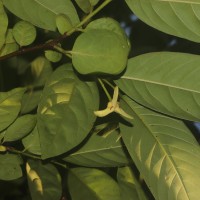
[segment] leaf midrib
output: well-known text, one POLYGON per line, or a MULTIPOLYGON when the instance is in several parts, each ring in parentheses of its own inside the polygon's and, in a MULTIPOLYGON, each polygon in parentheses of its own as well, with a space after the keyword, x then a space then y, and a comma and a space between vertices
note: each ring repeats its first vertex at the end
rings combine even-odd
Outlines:
POLYGON ((54 11, 47 7, 43 4, 37 0, 34 0, 35 2, 49 11, 56 15, 59 13, 54 12, 54 11))

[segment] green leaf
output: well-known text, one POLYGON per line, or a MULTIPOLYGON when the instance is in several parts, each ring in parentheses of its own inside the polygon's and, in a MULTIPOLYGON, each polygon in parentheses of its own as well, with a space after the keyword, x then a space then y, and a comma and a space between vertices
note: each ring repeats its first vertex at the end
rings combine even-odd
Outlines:
POLYGON ((73 163, 81 166, 96 167, 112 167, 121 166, 125 165, 129 163, 129 161, 125 152, 124 151, 123 146, 120 141, 117 141, 117 140, 119 136, 117 131, 115 131, 105 138, 101 136, 94 132, 92 134, 84 143, 81 148, 80 148, 65 158, 64 159, 65 161, 73 163))
POLYGON ((59 62, 61 60, 62 56, 62 54, 58 52, 51 50, 46 50, 45 52, 45 56, 49 61, 54 62, 59 62))
POLYGON ((125 109, 129 111, 134 118, 134 124, 128 126, 120 123, 120 127, 123 140, 133 160, 143 177, 152 193, 156 199, 169 200, 177 200, 188 199, 197 200, 199 199, 200 191, 198 187, 200 183, 200 173, 199 169, 200 163, 200 149, 198 143, 192 134, 182 121, 177 120, 157 113, 143 107, 127 97, 124 98, 127 104, 124 103, 120 105, 125 109))
POLYGON ((36 125, 32 132, 22 139, 22 142, 25 148, 25 150, 29 152, 37 155, 41 155, 41 151, 40 142, 37 126, 36 125))
POLYGON ((143 188, 142 189, 141 185, 135 176, 131 168, 129 167, 122 167, 124 168, 119 168, 117 172, 117 177, 118 181, 121 191, 121 200, 147 200, 147 197, 145 196, 143 188))
POLYGON ((200 111, 199 113, 200 105, 200 88, 199 84, 200 76, 200 57, 196 55, 180 53, 161 52, 159 53, 151 53, 135 57, 129 60, 128 63, 127 69, 124 75, 118 80, 116 82, 120 89, 133 99, 138 102, 150 108, 163 113, 177 117, 189 120, 196 121, 200 121, 200 111))
POLYGON ((8 18, 3 6, 2 1, 0 1, 0 20, 1 18, 0 23, 0 28, 1 26, 0 31, 0 49, 1 49, 5 41, 5 37, 8 25, 8 18))
POLYGON ((113 32, 108 30, 97 30, 93 29, 81 34, 76 40, 72 52, 72 61, 75 68, 78 72, 82 74, 101 73, 110 74, 114 75, 118 74, 124 70, 126 66, 128 53, 129 53, 129 49, 127 45, 127 42, 123 40, 123 39, 113 32))
POLYGON ((50 200, 48 199, 57 200, 61 198, 62 191, 61 180, 61 179, 60 175, 57 169, 51 164, 43 164, 39 161, 31 160, 29 160, 26 166, 27 175, 28 179, 28 183, 32 199, 35 200, 50 200))
POLYGON ((73 25, 73 26, 79 23, 79 19, 76 11, 71 1, 69 0, 50 0, 52 1, 46 0, 3 0, 4 5, 14 14, 20 18, 33 24, 34 25, 44 29, 55 31, 56 29, 56 16, 59 14, 63 14, 67 15, 70 19, 73 25))
POLYGON ((108 175, 102 171, 98 170, 99 169, 83 168, 76 168, 69 171, 68 180, 67 178, 68 184, 68 188, 71 196, 73 200, 87 199, 90 200, 120 200, 120 191, 118 186, 116 182, 108 175))
POLYGON ((45 86, 38 109, 38 129, 40 138, 42 154, 42 158, 47 158, 59 155, 66 152, 79 144, 88 134, 93 126, 93 123, 96 117, 93 112, 98 108, 99 104, 99 97, 97 87, 95 83, 91 82, 82 82, 74 73, 70 65, 63 65, 56 70, 49 79, 45 86))
POLYGON ((95 6, 99 1, 100 0, 89 0, 92 6, 95 6))
POLYGON ((197 42, 200 42, 200 25, 199 27, 200 19, 199 4, 199 0, 192 0, 194 1, 186 0, 181 1, 179 0, 133 0, 126 0, 126 2, 132 11, 143 21, 149 25, 153 27, 166 33, 180 37, 197 42))
POLYGON ((69 17, 67 15, 63 14, 60 14, 56 16, 56 25, 60 34, 64 34, 65 33, 71 29, 72 29, 73 26, 71 21, 69 17))
POLYGON ((36 124, 36 116, 34 115, 29 114, 22 116, 18 118, 17 118, 15 122, 9 126, 5 133, 3 142, 9 142, 18 140, 24 137, 29 133, 32 131, 36 124))
POLYGON ((0 180, 10 181, 11 180, 17 179, 21 177, 22 177, 22 173, 21 166, 20 166, 23 162, 20 156, 13 154, 5 153, 7 154, 0 154, 0 180))
POLYGON ((19 48, 19 46, 16 42, 13 36, 12 29, 8 29, 7 32, 4 46, 2 48, 0 51, 0 56, 3 56, 18 50, 19 48))
POLYGON ((35 40, 36 36, 36 30, 34 26, 30 23, 25 21, 19 21, 18 24, 17 22, 13 28, 13 35, 17 43, 21 46, 25 46, 29 45, 35 40))
POLYGON ((25 91, 25 89, 23 88, 16 88, 8 92, 0 92, 0 131, 1 131, 9 126, 17 117, 21 107, 21 100, 23 95, 25 91))
POLYGON ((90 0, 75 0, 75 1, 80 8, 81 8, 83 12, 88 13, 91 11, 91 5, 90 0))

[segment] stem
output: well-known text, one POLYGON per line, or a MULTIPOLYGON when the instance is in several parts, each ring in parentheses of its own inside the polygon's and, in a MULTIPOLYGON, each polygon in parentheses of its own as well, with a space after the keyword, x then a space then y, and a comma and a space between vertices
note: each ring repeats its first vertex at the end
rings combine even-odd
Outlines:
POLYGON ((112 101, 112 99, 106 88, 104 84, 100 78, 98 78, 98 80, 106 95, 109 101, 112 101))
POLYGON ((112 88, 113 88, 114 90, 115 86, 105 79, 101 80, 104 82, 112 88))

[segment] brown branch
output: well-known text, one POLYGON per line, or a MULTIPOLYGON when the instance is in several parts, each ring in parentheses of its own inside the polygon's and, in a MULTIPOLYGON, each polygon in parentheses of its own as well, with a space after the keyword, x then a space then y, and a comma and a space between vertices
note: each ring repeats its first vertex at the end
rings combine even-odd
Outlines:
POLYGON ((1 57, 0 56, 0 61, 2 61, 8 59, 12 57, 18 56, 23 54, 35 51, 42 50, 54 49, 54 46, 58 44, 60 42, 64 40, 67 36, 67 34, 64 34, 60 36, 61 37, 55 38, 55 39, 43 44, 40 44, 32 47, 22 48, 17 51, 10 53, 1 57))

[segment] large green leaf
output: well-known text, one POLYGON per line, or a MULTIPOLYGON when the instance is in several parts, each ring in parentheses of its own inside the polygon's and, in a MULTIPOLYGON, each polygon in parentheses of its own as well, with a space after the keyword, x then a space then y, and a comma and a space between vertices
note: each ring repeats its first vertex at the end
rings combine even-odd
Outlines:
POLYGON ((0 131, 1 131, 9 126, 16 118, 17 117, 21 107, 21 100, 23 95, 25 91, 25 89, 23 88, 17 88, 7 92, 0 92, 0 131))
POLYGON ((119 136, 117 131, 115 131, 105 138, 95 133, 92 134, 88 140, 84 143, 82 147, 75 152, 69 155, 69 156, 63 159, 66 161, 71 162, 75 164, 83 166, 96 167, 110 167, 121 166, 125 165, 129 162, 125 153, 123 149, 123 146, 120 141, 116 141, 119 136))
POLYGON ((28 183, 32 199, 33 200, 47 200, 51 199, 53 200, 57 200, 61 198, 62 190, 61 182, 61 178, 59 173, 55 166, 51 164, 43 164, 39 161, 31 160, 29 160, 26 166, 27 175, 28 179, 28 183))
POLYGON ((5 181, 17 179, 21 177, 22 175, 22 173, 21 166, 20 166, 23 162, 20 156, 13 154, 5 153, 7 154, 0 154, 0 180, 7 180, 5 181))
POLYGON ((132 158, 145 180, 155 199, 170 200, 198 200, 200 195, 199 185, 200 183, 200 172, 199 168, 200 164, 200 149, 199 145, 191 133, 183 123, 183 122, 157 113, 143 107, 127 97, 125 99, 127 104, 122 103, 122 107, 134 116, 134 124, 128 126, 120 123, 121 134, 125 144, 132 158))
POLYGON ((128 167, 123 167, 118 169, 117 173, 117 177, 121 192, 121 200, 147 200, 147 198, 145 195, 144 190, 143 190, 141 185, 130 167, 126 166, 128 167))
POLYGON ((79 20, 77 13, 71 1, 72 0, 50 0, 52 1, 46 0, 3 0, 4 5, 14 14, 22 19, 31 23, 41 28, 54 31, 56 30, 56 16, 59 14, 66 14, 70 19, 73 25, 78 24, 79 20))
POLYGON ((96 117, 93 112, 98 108, 99 103, 99 99, 98 90, 96 84, 92 82, 83 82, 76 76, 71 67, 71 65, 63 65, 56 70, 52 75, 46 84, 42 95, 40 103, 38 107, 38 129, 41 143, 42 157, 46 158, 59 155, 71 149, 79 144, 87 135, 90 131, 93 126, 93 123, 96 117))
POLYGON ((199 0, 192 1, 188 0, 147 0, 126 0, 126 2, 133 12, 142 20, 149 25, 164 32, 184 38, 188 39, 193 41, 200 42, 200 25, 199 27, 200 19, 200 7, 199 0))
POLYGON ((68 189, 73 200, 78 200, 82 199, 86 200, 121 200, 120 195, 120 191, 118 186, 116 182, 108 175, 102 171, 97 169, 83 168, 76 168, 69 171, 68 180, 67 178, 68 185, 68 189))
POLYGON ((166 114, 185 119, 189 120, 198 121, 200 120, 200 86, 199 82, 200 78, 200 56, 190 54, 176 53, 164 52, 159 53, 151 53, 135 57, 129 60, 128 64, 127 69, 124 75, 118 80, 116 82, 120 89, 136 101, 150 108, 166 114))
POLYGON ((0 23, 0 28, 1 26, 0 31, 0 49, 1 49, 5 41, 5 36, 7 29, 8 23, 8 19, 2 3, 2 1, 0 1, 0 20, 1 18, 0 23))

